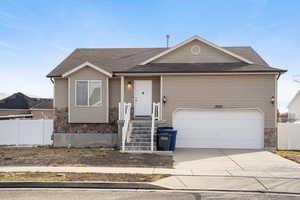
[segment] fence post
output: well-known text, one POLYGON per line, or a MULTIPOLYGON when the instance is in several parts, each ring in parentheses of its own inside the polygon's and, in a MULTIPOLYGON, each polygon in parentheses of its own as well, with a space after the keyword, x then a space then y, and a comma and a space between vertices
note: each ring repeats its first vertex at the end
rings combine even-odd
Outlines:
POLYGON ((19 146, 20 142, 20 139, 21 135, 20 137, 21 131, 20 132, 21 129, 20 124, 21 126, 20 122, 21 124, 20 119, 16 119, 17 123, 17 139, 16 146, 19 146))
POLYGON ((44 139, 45 137, 45 121, 46 120, 42 119, 42 145, 45 145, 44 139))

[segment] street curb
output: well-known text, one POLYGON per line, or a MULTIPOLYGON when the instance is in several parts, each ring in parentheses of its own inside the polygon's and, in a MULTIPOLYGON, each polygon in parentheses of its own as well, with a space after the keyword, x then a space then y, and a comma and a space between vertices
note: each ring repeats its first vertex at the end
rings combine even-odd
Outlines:
POLYGON ((76 188, 97 189, 133 189, 154 190, 170 190, 170 189, 150 184, 151 183, 144 183, 134 182, 132 183, 126 182, 77 182, 0 182, 0 188, 76 188))
POLYGON ((58 189, 59 188, 63 189, 63 188, 86 189, 111 189, 136 190, 140 190, 173 191, 198 192, 231 192, 235 193, 236 192, 250 193, 273 194, 300 195, 300 193, 290 192, 263 190, 231 190, 225 189, 227 190, 217 189, 172 189, 158 186, 150 183, 132 182, 133 183, 127 182, 70 182, 0 182, 0 189, 30 188, 54 188, 58 189))

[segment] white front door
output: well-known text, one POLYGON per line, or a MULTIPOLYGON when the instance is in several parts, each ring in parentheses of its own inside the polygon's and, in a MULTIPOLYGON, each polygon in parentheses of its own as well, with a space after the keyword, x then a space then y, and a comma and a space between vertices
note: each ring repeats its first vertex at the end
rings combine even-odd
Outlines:
POLYGON ((142 116, 151 115, 152 101, 152 81, 150 80, 135 80, 134 83, 134 110, 135 116, 142 116))

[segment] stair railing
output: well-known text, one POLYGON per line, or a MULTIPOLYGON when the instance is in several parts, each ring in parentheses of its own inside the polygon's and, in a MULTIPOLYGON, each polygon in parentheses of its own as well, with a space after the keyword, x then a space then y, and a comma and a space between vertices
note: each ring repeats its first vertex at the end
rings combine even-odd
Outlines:
POLYGON ((151 150, 153 153, 154 149, 154 136, 155 124, 155 120, 160 120, 160 103, 153 103, 152 112, 152 116, 151 131, 151 150))
POLYGON ((131 114, 131 103, 123 103, 124 105, 124 124, 122 128, 122 149, 123 153, 125 150, 125 146, 127 138, 127 135, 129 127, 130 120, 131 114))

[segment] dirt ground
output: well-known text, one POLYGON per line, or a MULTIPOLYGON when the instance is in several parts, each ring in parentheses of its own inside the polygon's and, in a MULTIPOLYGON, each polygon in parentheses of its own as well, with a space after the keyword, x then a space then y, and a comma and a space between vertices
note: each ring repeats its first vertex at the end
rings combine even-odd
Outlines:
POLYGON ((157 174, 153 175, 135 174, 114 174, 92 173, 56 173, 50 172, 52 173, 44 172, 13 172, 11 173, 0 173, 0 182, 21 181, 33 181, 31 182, 40 181, 49 181, 53 182, 60 181, 69 181, 92 182, 151 182, 156 181, 162 178, 168 177, 170 175, 165 175, 157 174))
POLYGON ((300 151, 277 151, 275 152, 278 156, 279 155, 287 159, 291 160, 300 164, 300 151))
POLYGON ((97 148, 54 148, 48 147, 24 148, 2 147, 0 150, 0 166, 92 166, 115 167, 146 167, 173 168, 173 157, 168 155, 146 154, 136 154, 122 153, 118 151, 109 150, 105 150, 97 148))

